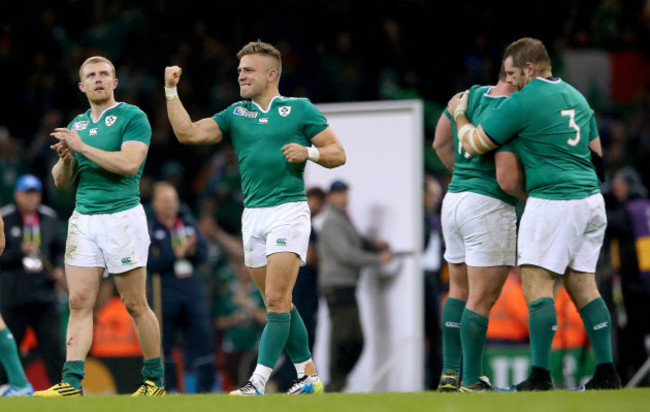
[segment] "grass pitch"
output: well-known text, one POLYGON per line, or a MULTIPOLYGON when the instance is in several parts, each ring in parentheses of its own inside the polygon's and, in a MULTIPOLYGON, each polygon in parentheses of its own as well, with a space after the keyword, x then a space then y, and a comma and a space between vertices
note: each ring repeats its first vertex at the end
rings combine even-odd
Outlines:
POLYGON ((170 395, 158 398, 132 398, 128 396, 88 396, 80 398, 47 399, 43 398, 10 398, 0 399, 0 411, 43 412, 72 411, 101 412, 164 412, 168 411, 197 412, 209 411, 222 412, 232 411, 275 412, 302 411, 306 412, 329 411, 337 412, 356 411, 382 412, 387 411, 398 411, 402 412, 423 411, 538 412, 557 412, 561 411, 582 412, 595 412, 599 411, 620 412, 650 411, 650 388, 613 391, 583 392, 562 391, 529 393, 485 393, 471 394, 461 393, 443 394, 435 392, 407 393, 335 394, 325 394, 321 396, 297 396, 291 397, 275 394, 249 398, 233 397, 226 395, 170 395))

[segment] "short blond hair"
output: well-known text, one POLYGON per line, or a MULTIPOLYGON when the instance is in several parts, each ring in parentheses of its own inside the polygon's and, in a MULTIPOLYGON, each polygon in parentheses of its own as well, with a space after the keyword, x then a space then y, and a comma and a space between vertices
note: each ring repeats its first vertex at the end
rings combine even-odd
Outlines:
POLYGON ((282 68, 282 60, 280 51, 272 45, 268 43, 263 42, 260 40, 256 40, 258 41, 250 42, 245 45, 236 55, 240 61, 242 57, 247 55, 258 54, 271 57, 276 61, 277 65, 278 73, 281 74, 282 68))
POLYGON ((83 71, 85 66, 89 64, 104 63, 108 64, 110 67, 112 71, 114 77, 116 77, 116 72, 115 67, 112 62, 108 59, 102 56, 92 56, 94 57, 90 57, 84 61, 80 67, 79 72, 79 76, 80 80, 83 80, 83 71))

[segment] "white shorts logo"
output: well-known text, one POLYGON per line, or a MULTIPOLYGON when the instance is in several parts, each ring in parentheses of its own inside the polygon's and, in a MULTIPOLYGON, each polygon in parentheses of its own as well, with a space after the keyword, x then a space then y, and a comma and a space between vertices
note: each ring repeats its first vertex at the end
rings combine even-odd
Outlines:
POLYGON ((111 126, 114 124, 117 118, 117 116, 108 116, 107 118, 106 116, 105 122, 106 126, 110 127, 111 126))
POLYGON ((291 106, 282 106, 278 108, 278 112, 282 117, 286 117, 290 114, 291 110, 291 106))

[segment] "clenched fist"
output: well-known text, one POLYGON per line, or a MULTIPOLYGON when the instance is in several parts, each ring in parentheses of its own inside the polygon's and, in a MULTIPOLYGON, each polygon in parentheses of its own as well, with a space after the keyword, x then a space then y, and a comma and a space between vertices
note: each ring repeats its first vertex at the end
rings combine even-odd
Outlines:
POLYGON ((291 143, 282 147, 281 151, 282 150, 286 158, 290 163, 294 163, 303 162, 308 159, 308 152, 307 147, 301 145, 296 143, 291 143))
POLYGON ((182 69, 178 66, 165 67, 165 77, 164 79, 165 83, 165 87, 170 88, 175 88, 179 82, 182 73, 182 69))

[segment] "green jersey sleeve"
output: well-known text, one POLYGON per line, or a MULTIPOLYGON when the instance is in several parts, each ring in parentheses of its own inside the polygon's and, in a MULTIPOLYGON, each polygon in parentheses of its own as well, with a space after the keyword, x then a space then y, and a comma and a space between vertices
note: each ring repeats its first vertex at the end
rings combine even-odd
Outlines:
POLYGON ((144 143, 148 146, 150 145, 152 132, 151 126, 145 113, 139 110, 128 122, 124 129, 123 142, 130 141, 139 141, 144 143))
POLYGON ((594 116, 592 116, 590 120, 590 127, 589 140, 590 142, 599 137, 598 127, 597 126, 596 121, 594 116))
POLYGON ((517 135, 523 128, 525 119, 523 115, 524 111, 522 107, 521 102, 516 93, 507 99, 488 117, 480 124, 486 133, 496 144, 503 145, 517 135))
POLYGON ((305 99, 305 103, 303 106, 303 133, 306 138, 311 139, 319 133, 329 127, 328 123, 324 115, 307 99, 305 99))
POLYGON ((234 104, 216 114, 212 118, 217 124, 220 130, 224 137, 229 135, 230 126, 231 122, 231 115, 233 111, 237 104, 234 104))

